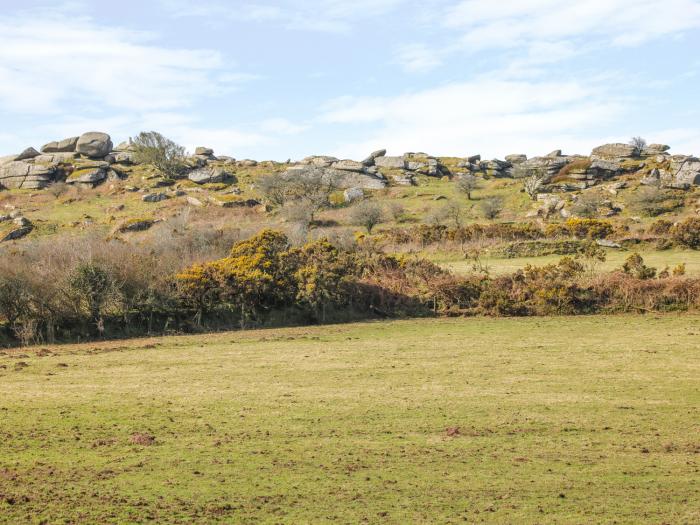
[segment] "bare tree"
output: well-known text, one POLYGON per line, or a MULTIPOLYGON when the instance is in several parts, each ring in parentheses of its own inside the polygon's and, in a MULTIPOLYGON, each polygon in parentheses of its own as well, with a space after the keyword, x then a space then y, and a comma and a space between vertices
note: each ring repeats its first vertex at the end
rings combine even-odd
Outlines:
POLYGON ((316 213, 330 205, 330 196, 340 188, 341 181, 339 175, 331 171, 320 169, 306 169, 304 170, 295 170, 269 175, 260 179, 258 183, 258 187, 268 201, 274 205, 287 207, 297 203, 303 203, 305 207, 311 214, 312 222, 316 213))
POLYGON ((157 132, 153 131, 149 132, 141 132, 136 138, 131 139, 135 161, 141 164, 149 164, 155 167, 164 177, 171 178, 176 178, 182 175, 185 170, 185 159, 186 155, 185 148, 181 146, 157 132))
POLYGON ((451 221, 454 225, 454 226, 458 228, 462 226, 462 220, 464 215, 464 211, 463 207, 456 202, 449 202, 442 208, 441 213, 446 219, 451 221))
POLYGON ((537 200, 537 196, 543 188, 545 178, 542 174, 536 173, 525 178, 523 185, 525 191, 533 201, 537 200))
POLYGON ((641 154, 646 147, 647 145, 647 141, 643 138, 640 136, 635 136, 630 139, 629 144, 635 147, 637 154, 641 154))
POLYGON ((460 177, 457 181, 457 189, 461 192, 465 194, 470 201, 472 192, 482 187, 478 178, 472 174, 465 174, 460 177))

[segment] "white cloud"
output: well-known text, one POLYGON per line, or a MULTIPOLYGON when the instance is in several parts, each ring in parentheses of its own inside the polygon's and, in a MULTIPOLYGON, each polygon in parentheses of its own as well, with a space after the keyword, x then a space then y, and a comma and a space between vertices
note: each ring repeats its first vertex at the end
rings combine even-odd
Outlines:
POLYGON ((482 78, 474 81, 454 84, 391 98, 341 98, 327 105, 321 119, 325 124, 359 124, 368 138, 359 143, 339 146, 333 153, 357 159, 370 150, 385 147, 397 155, 406 151, 426 151, 438 155, 463 155, 477 153, 492 157, 518 152, 543 155, 558 146, 575 154, 574 148, 590 148, 600 141, 601 130, 625 111, 624 104, 610 96, 602 87, 574 82, 531 82, 482 78))
POLYGON ((432 49, 424 44, 410 44, 401 47, 398 51, 397 56, 397 60, 404 70, 414 73, 422 73, 430 71, 441 65, 442 61, 438 50, 432 49))
POLYGON ((173 16, 182 17, 201 17, 210 19, 213 23, 222 18, 229 20, 256 22, 274 22, 288 29, 318 32, 347 33, 352 30, 356 22, 384 14, 406 2, 406 0, 357 0, 353 1, 343 0, 285 0, 277 2, 273 5, 258 2, 246 1, 236 2, 234 6, 221 0, 160 0, 160 4, 173 16))
POLYGON ((216 51, 192 49, 169 49, 155 45, 155 35, 100 25, 88 18, 55 16, 0 17, 0 109, 10 112, 53 114, 64 112, 63 105, 70 102, 73 109, 90 113, 99 108, 140 111, 166 110, 190 106, 195 99, 226 93, 246 78, 225 69, 223 57, 216 51))
POLYGON ((525 43, 569 39, 581 39, 585 41, 600 39, 613 45, 633 46, 661 36, 677 34, 700 26, 700 3, 696 0, 666 0, 661 4, 656 0, 580 0, 576 2, 564 2, 560 0, 507 0, 496 2, 489 0, 465 0, 450 8, 445 18, 447 26, 464 30, 463 44, 471 49, 480 49, 519 46, 525 43))

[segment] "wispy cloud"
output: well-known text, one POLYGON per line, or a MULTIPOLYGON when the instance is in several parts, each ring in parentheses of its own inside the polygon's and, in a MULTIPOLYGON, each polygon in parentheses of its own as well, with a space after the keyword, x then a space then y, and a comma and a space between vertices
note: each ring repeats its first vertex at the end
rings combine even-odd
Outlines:
POLYGON ((347 97, 333 101, 326 106, 320 120, 326 123, 343 125, 358 124, 365 131, 370 124, 374 130, 366 133, 370 137, 360 142, 338 147, 337 153, 346 156, 359 156, 372 149, 387 147, 395 153, 411 150, 429 151, 433 154, 453 155, 478 152, 490 156, 502 156, 510 152, 546 153, 554 147, 573 148, 582 144, 593 146, 600 137, 587 137, 584 129, 597 129, 619 117, 626 109, 625 104, 611 95, 603 86, 572 81, 566 82, 544 81, 519 81, 490 78, 481 79, 390 97, 347 97))
POLYGON ((254 22, 274 22, 287 29, 304 31, 338 33, 350 33, 358 21, 385 14, 407 1, 405 0, 317 0, 311 2, 307 0, 285 0, 277 2, 273 5, 251 1, 242 1, 232 4, 219 0, 204 0, 200 1, 184 0, 160 0, 160 5, 175 17, 202 17, 211 19, 224 18, 230 20, 254 22))

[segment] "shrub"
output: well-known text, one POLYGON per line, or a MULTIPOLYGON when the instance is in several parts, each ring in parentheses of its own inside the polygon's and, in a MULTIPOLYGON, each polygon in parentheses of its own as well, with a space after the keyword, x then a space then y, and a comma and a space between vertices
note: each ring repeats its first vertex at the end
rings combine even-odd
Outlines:
POLYGON ((133 151, 136 162, 140 164, 148 164, 154 166, 165 178, 178 178, 182 175, 186 168, 185 161, 185 148, 181 146, 157 132, 153 131, 149 132, 142 132, 132 140, 133 151))
POLYGON ((565 223, 555 224, 551 224, 546 227, 545 231, 546 237, 555 237, 563 235, 570 235, 580 239, 603 239, 611 235, 614 231, 614 226, 610 221, 597 219, 581 218, 570 218, 565 223))
POLYGON ((382 222, 384 218, 384 211, 381 205, 378 204, 369 200, 364 200, 352 207, 350 214, 350 220, 353 225, 357 226, 361 226, 365 228, 368 234, 371 234, 373 228, 382 222))
POLYGON ((584 218, 593 218, 597 217, 603 201, 599 195, 588 192, 580 195, 576 202, 572 205, 571 210, 576 216, 584 218))
POLYGON ((622 267, 623 272, 628 275, 630 275, 638 279, 653 279, 656 275, 657 271, 655 268, 647 267, 644 263, 643 258, 637 253, 632 253, 626 260, 622 267))
POLYGON ((498 217, 502 211, 504 207, 502 198, 498 197, 490 197, 485 199, 480 202, 479 206, 483 215, 487 219, 492 220, 498 217))
POLYGON ((692 217, 673 226, 671 230, 671 234, 673 239, 680 244, 695 250, 700 249, 700 218, 692 217))
POLYGON ((651 217, 655 217, 672 211, 682 206, 684 202, 666 191, 654 186, 647 186, 637 190, 631 197, 630 203, 633 208, 644 215, 651 217))
POLYGON ((472 174, 464 174, 458 178, 457 183, 457 189, 466 195, 468 200, 471 200, 471 196, 473 192, 481 187, 481 184, 478 178, 472 174))

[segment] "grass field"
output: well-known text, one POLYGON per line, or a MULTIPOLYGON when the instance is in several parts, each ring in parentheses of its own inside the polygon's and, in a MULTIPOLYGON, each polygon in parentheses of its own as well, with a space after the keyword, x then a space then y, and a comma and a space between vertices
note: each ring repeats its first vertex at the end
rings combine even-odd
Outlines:
POLYGON ((420 320, 218 334, 9 351, 0 356, 0 522, 5 523, 512 523, 700 523, 700 316, 683 315, 518 319, 420 320))
MULTIPOLYGON (((700 251, 694 250, 671 249, 660 251, 644 251, 640 252, 647 266, 655 267, 660 271, 667 267, 671 269, 682 263, 686 265, 686 274, 690 276, 700 276, 700 251)), ((496 275, 511 273, 523 268, 528 264, 535 266, 541 266, 559 261, 563 257, 559 255, 547 255, 549 256, 506 258, 484 257, 481 262, 487 266, 490 272, 496 275)), ((473 271, 473 261, 458 258, 457 254, 447 254, 443 255, 427 254, 430 259, 457 274, 465 274, 473 271)), ((595 266, 598 271, 611 271, 621 268, 627 258, 632 254, 634 250, 606 250, 606 261, 595 266)))

